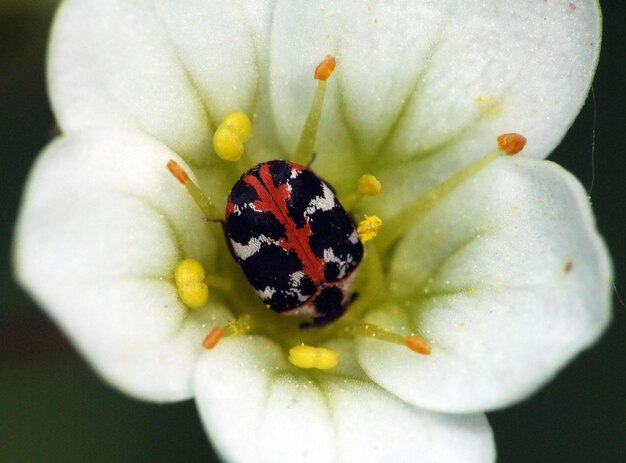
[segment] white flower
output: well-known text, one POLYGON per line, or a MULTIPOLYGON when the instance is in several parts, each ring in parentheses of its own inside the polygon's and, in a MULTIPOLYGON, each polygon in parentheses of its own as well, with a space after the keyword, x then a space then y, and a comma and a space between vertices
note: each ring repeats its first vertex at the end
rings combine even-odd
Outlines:
POLYGON ((601 13, 595 1, 382 2, 128 1, 68 0, 62 5, 51 37, 49 66, 50 95, 63 135, 46 148, 31 173, 16 231, 15 264, 19 281, 63 329, 103 378, 129 395, 153 401, 174 401, 195 397, 208 434, 224 459, 235 461, 385 461, 491 461, 495 456, 492 434, 483 412, 522 400, 550 379, 566 362, 597 339, 610 320, 610 265, 581 185, 560 167, 542 160, 557 145, 585 100, 598 57, 601 13), (370 339, 338 338, 331 329, 299 331, 296 320, 266 311, 229 255, 219 225, 206 223, 186 193, 164 168, 170 158, 185 166, 221 208, 235 179, 248 167, 263 160, 291 157, 315 89, 311 70, 328 52, 338 57, 338 66, 329 84, 318 136, 315 171, 334 185, 340 197, 349 197, 362 173, 372 172, 382 181, 384 194, 363 202, 363 209, 400 228, 398 242, 376 238, 360 269, 354 289, 361 291, 361 311, 349 315, 404 333, 414 331, 429 341, 433 354, 423 357, 402 347, 370 339), (520 157, 496 159, 415 218, 396 219, 419 197, 494 148, 497 134, 521 132, 529 141, 520 157), (234 289, 214 290, 206 306, 191 311, 180 302, 173 280, 174 266, 186 256, 201 261, 209 274, 234 280, 234 289), (226 163, 213 154, 212 135, 223 116, 238 109, 252 116, 255 132, 240 163, 226 163), (332 370, 301 370, 288 363, 288 351, 302 337, 340 352, 340 364, 332 370), (258 321, 251 334, 224 339, 210 352, 200 346, 209 329, 248 312, 258 321))

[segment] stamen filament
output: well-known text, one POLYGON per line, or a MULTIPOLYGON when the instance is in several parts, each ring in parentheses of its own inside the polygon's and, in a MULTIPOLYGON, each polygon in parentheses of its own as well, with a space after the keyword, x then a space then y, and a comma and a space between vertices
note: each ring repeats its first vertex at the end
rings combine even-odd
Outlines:
POLYGON ((232 279, 216 275, 206 275, 205 280, 207 286, 225 291, 227 292, 232 290, 234 286, 234 282, 232 279))
POLYGON ((519 153, 523 148, 526 142, 525 138, 519 134, 511 133, 498 136, 498 148, 488 153, 457 172, 418 198, 393 218, 387 220, 385 228, 380 234, 377 243, 381 249, 386 249, 410 228, 416 222, 420 220, 444 197, 503 154, 513 155, 519 153))
POLYGON ((329 54, 318 66, 315 73, 315 77, 318 81, 318 85, 311 106, 310 110, 302 130, 297 149, 293 157, 294 162, 304 165, 309 165, 312 160, 315 149, 317 133, 325 96, 328 76, 330 76, 335 66, 335 58, 329 54))
POLYGON ((429 355, 432 349, 426 341, 415 335, 404 336, 387 329, 371 323, 351 323, 343 322, 340 331, 345 335, 355 337, 368 337, 391 343, 408 347, 410 350, 423 355, 429 355))
POLYGON ((173 160, 170 160, 167 164, 167 168, 170 172, 180 183, 184 185, 190 195, 202 212, 204 216, 211 220, 217 221, 221 220, 221 215, 217 208, 195 183, 181 166, 173 160))
POLYGON ((293 157, 294 161, 302 165, 308 165, 312 159, 315 148, 317 132, 325 95, 327 83, 326 81, 319 81, 313 101, 302 131, 297 149, 293 157))

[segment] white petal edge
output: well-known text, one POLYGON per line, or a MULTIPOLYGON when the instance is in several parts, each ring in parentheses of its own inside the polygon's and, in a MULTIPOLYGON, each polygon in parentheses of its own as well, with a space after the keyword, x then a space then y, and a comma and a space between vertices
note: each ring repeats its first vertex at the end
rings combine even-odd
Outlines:
POLYGON ((238 1, 224 2, 197 0, 186 1, 118 0, 95 2, 88 0, 67 0, 60 8, 53 29, 49 51, 48 73, 51 98, 57 119, 65 132, 87 127, 105 127, 140 130, 157 138, 185 158, 206 163, 206 155, 212 151, 212 133, 223 116, 233 110, 264 113, 257 107, 258 91, 264 81, 260 71, 265 68, 268 35, 271 22, 269 1, 238 1))
POLYGON ((585 100, 599 55, 601 20, 598 3, 592 0, 572 2, 492 1, 478 5, 472 2, 388 2, 378 5, 347 1, 339 4, 255 1, 217 2, 198 0, 186 2, 142 0, 100 2, 69 0, 61 8, 54 28, 50 49, 49 72, 51 95, 56 114, 65 131, 88 126, 136 128, 150 133, 186 158, 198 160, 211 149, 210 136, 217 121, 228 111, 239 109, 253 113, 256 128, 249 152, 256 160, 287 156, 293 151, 313 93, 312 69, 328 52, 338 54, 339 66, 331 80, 319 138, 317 169, 337 183, 354 169, 344 169, 353 157, 373 160, 439 154, 450 170, 485 151, 498 133, 516 131, 528 136, 527 156, 544 157, 558 144, 585 100))
POLYGON ((337 69, 331 80, 326 113, 320 138, 319 152, 332 151, 337 142, 337 129, 345 123, 361 155, 401 157, 429 154, 438 147, 445 153, 462 143, 463 151, 455 156, 477 157, 498 134, 512 131, 524 133, 529 140, 525 156, 545 157, 560 141, 585 101, 599 56, 601 19, 598 3, 592 0, 572 2, 540 2, 528 0, 468 2, 435 0, 420 2, 391 1, 373 5, 356 1, 329 4, 320 0, 304 4, 282 1, 277 2, 271 46, 271 88, 274 111, 280 135, 287 146, 295 146, 304 117, 302 95, 310 95, 315 84, 310 73, 322 56, 329 52, 338 55, 337 69))
MULTIPOLYGON (((421 462, 489 462, 495 459, 492 433, 484 415, 447 415, 429 412, 407 405, 369 381, 345 373, 351 367, 339 366, 339 371, 307 372, 295 368, 286 362, 287 353, 270 340, 258 337, 240 337, 224 340, 212 351, 205 353, 200 360, 195 381, 196 399, 200 414, 209 435, 225 460, 235 462, 374 462, 385 461, 392 457, 394 461, 410 461, 416 458, 421 462)), ((340 343, 332 346, 340 350, 340 364, 351 363, 350 343, 340 343)))
POLYGON ((428 356, 418 356, 404 349, 365 340, 358 342, 359 362, 372 379, 407 402, 430 409, 453 412, 469 412, 503 407, 526 397, 549 380, 573 357, 596 341, 609 323, 611 316, 611 266, 606 248, 596 229, 586 194, 577 180, 559 166, 549 162, 507 158, 497 161, 448 196, 408 234, 398 248, 391 266, 390 277, 400 301, 397 307, 388 307, 371 314, 370 321, 401 330, 414 329, 432 344, 433 352, 428 356))
POLYGON ((158 401, 180 400, 191 397, 191 378, 196 359, 202 350, 201 343, 209 328, 228 319, 229 313, 216 302, 191 313, 179 302, 173 280, 173 267, 183 257, 194 257, 209 267, 215 251, 210 229, 182 187, 164 168, 169 159, 181 160, 162 144, 142 135, 111 130, 106 131, 88 130, 58 139, 42 153, 29 178, 16 229, 14 257, 17 280, 62 328, 94 368, 109 382, 129 394, 142 399, 158 401))

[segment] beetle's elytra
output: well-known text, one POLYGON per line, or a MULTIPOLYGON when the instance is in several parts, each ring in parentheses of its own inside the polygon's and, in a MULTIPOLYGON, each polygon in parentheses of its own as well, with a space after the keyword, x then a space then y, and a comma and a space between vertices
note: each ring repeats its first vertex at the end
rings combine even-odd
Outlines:
POLYGON ((261 163, 244 173, 231 189, 226 208, 224 229, 231 252, 259 296, 272 310, 286 314, 313 317, 313 325, 325 325, 340 317, 354 298, 350 291, 352 277, 363 256, 363 247, 352 219, 340 203, 331 187, 306 167, 289 161, 275 160, 261 163))

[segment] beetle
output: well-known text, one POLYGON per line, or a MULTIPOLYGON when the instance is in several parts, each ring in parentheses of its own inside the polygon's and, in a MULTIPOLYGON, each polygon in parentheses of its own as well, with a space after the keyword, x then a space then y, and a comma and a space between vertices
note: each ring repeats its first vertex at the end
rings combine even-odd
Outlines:
POLYGON ((223 227, 231 253, 262 300, 271 310, 289 315, 312 317, 314 321, 301 326, 323 326, 340 318, 358 294, 350 292, 353 275, 363 257, 363 248, 353 220, 340 203, 332 187, 306 167, 290 161, 275 160, 261 163, 244 173, 232 188, 227 201, 223 227))

